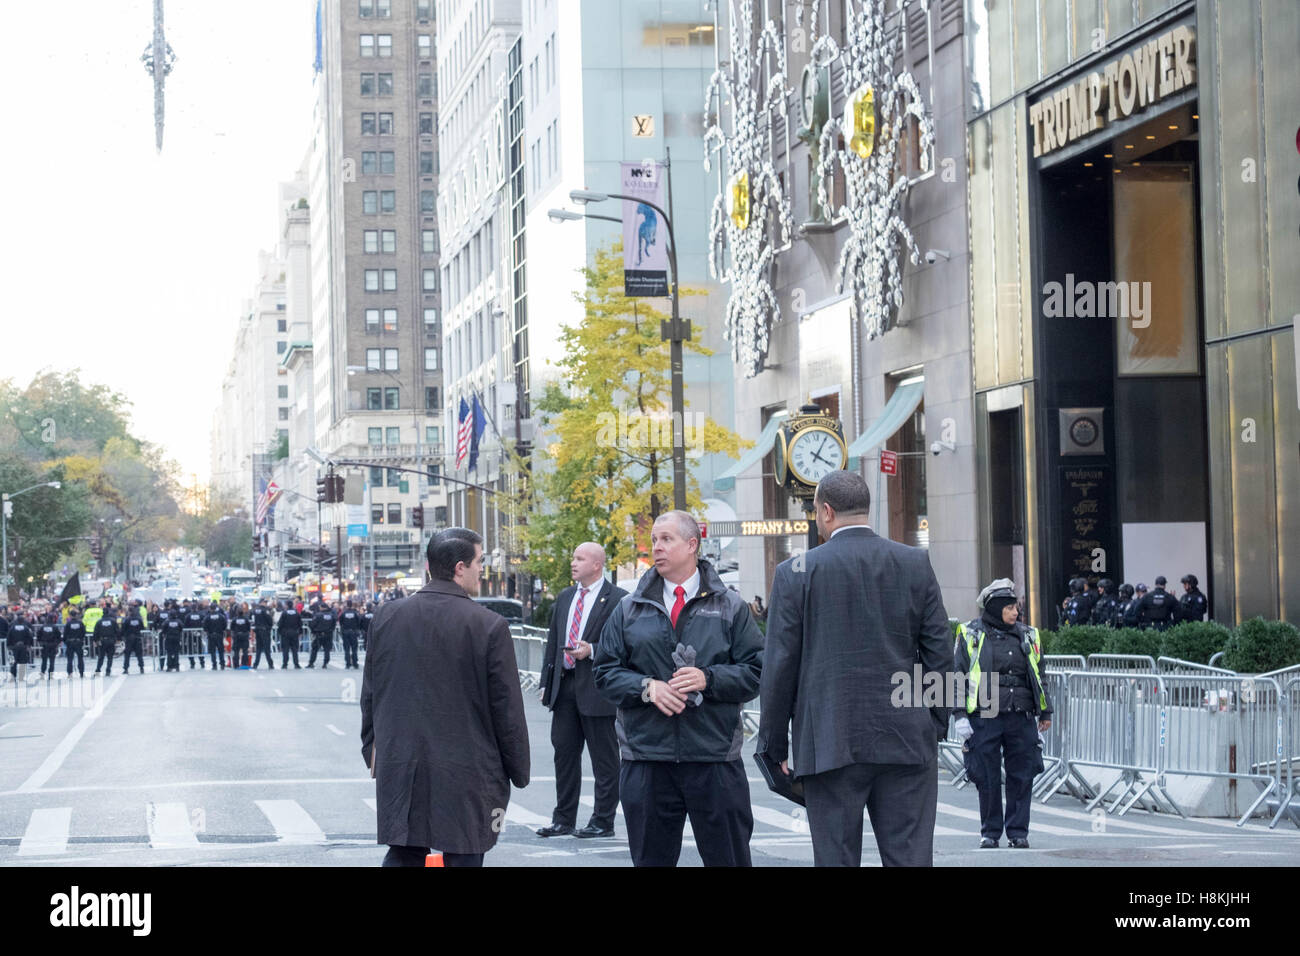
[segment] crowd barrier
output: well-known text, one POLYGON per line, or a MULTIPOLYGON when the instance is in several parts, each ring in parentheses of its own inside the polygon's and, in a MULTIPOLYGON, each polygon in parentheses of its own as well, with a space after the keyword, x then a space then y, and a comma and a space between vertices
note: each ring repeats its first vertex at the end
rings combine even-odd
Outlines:
POLYGON ((1293 676, 1288 678, 1282 689, 1280 699, 1284 713, 1281 719, 1281 754, 1284 767, 1282 777, 1284 781, 1280 796, 1278 809, 1269 826, 1275 827, 1284 814, 1288 814, 1294 824, 1300 828, 1300 676, 1293 676))
POLYGON ((521 624, 511 624, 510 628, 521 686, 526 692, 535 689, 540 685, 541 675, 544 664, 545 646, 549 631, 544 628, 521 624))

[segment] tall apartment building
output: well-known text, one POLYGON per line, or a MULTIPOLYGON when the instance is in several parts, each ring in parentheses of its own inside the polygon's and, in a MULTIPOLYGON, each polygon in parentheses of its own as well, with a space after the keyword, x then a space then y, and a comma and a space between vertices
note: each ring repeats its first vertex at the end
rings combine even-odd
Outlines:
MULTIPOLYGON (((421 572, 421 531, 413 526, 413 507, 421 503, 430 517, 445 504, 437 477, 443 452, 440 344, 437 107, 433 0, 321 0, 317 5, 315 125, 311 163, 311 340, 315 447, 332 459, 365 463, 349 470, 350 478, 365 481, 369 496, 369 536, 347 538, 345 572, 364 580, 371 554, 378 574, 421 572)), ((333 549, 334 527, 345 522, 343 506, 327 509, 324 543, 333 549)))

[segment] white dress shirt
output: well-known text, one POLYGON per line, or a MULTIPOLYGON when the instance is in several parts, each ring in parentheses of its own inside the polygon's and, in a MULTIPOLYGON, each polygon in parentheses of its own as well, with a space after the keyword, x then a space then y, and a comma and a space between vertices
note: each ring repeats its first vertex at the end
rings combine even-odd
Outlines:
POLYGON ((869 531, 871 526, 867 525, 854 524, 852 525, 842 525, 833 531, 830 536, 831 539, 840 532, 852 528, 867 528, 869 531))
POLYGON ((592 604, 601 587, 602 582, 598 581, 586 586, 579 584, 575 585, 576 589, 572 598, 566 619, 565 629, 563 633, 566 643, 572 625, 580 593, 584 594, 583 601, 582 619, 580 623, 577 639, 581 640, 586 629, 591 616, 592 604))
MULTIPOLYGON (((687 580, 681 583, 684 590, 684 601, 689 602, 698 592, 700 588, 701 578, 697 568, 687 580)), ((676 602, 675 589, 678 585, 671 583, 664 579, 664 605, 671 615, 672 609, 676 602)))

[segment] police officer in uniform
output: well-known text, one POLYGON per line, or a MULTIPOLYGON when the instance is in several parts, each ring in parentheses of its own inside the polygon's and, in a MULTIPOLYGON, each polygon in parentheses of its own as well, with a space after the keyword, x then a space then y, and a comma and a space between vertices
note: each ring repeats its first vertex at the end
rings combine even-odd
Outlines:
POLYGON ((356 611, 351 600, 345 602, 345 608, 339 616, 338 623, 342 638, 345 657, 345 668, 358 669, 357 658, 358 642, 361 631, 363 627, 361 615, 356 611))
POLYGON ((133 606, 122 624, 122 638, 124 643, 123 666, 124 674, 129 672, 129 663, 133 652, 136 656, 139 667, 139 673, 143 674, 142 634, 145 627, 145 622, 138 606, 133 606))
POLYGON ((312 648, 308 666, 309 669, 314 667, 318 648, 324 651, 322 669, 327 669, 332 648, 333 634, 336 623, 336 615, 334 609, 324 602, 319 602, 312 616, 310 626, 313 636, 312 648))
POLYGON ((1127 624, 1130 609, 1130 605, 1134 605, 1133 613, 1136 614, 1133 584, 1124 583, 1119 587, 1117 605, 1114 618, 1114 627, 1121 627, 1136 626, 1127 624))
POLYGON ((996 579, 980 593, 977 603, 982 615, 959 627, 955 650, 955 671, 965 675, 965 701, 955 708, 956 730, 963 740, 964 764, 979 793, 981 824, 981 848, 996 848, 1004 829, 1011 848, 1027 848, 1032 784, 1036 775, 1044 770, 1038 734, 1050 727, 1051 706, 1041 680, 1041 645, 1037 630, 1019 622, 1014 585, 1010 579, 996 579), (1001 768, 1006 765, 1006 811, 1003 815, 1001 768), (980 711, 981 696, 989 700, 988 709, 980 711))
POLYGON ((219 667, 225 669, 225 660, 224 639, 228 625, 226 614, 221 609, 219 604, 213 603, 203 618, 203 627, 206 633, 208 648, 215 670, 219 667))
POLYGON ((77 661, 78 676, 84 679, 84 644, 87 636, 85 625, 81 620, 79 610, 74 607, 69 612, 69 617, 63 628, 63 638, 67 660, 67 672, 68 678, 72 676, 74 656, 77 661))
POLYGON ((174 610, 161 617, 162 622, 160 628, 166 654, 166 664, 165 669, 170 672, 179 672, 179 653, 184 624, 180 616, 174 610))
POLYGON ((26 678, 27 667, 30 661, 30 648, 35 641, 35 636, 31 627, 23 615, 19 613, 10 624, 7 639, 10 652, 13 662, 9 668, 16 681, 25 682, 26 678))
POLYGON ((253 621, 252 616, 246 604, 237 604, 232 607, 230 619, 230 630, 232 641, 232 667, 237 668, 249 666, 249 644, 253 621))
POLYGON ((272 611, 268 606, 265 598, 262 598, 252 612, 252 624, 256 645, 255 654, 252 668, 256 670, 264 654, 268 669, 273 669, 273 661, 271 655, 271 633, 274 621, 272 611))
POLYGON ((1062 623, 1070 625, 1083 625, 1089 622, 1091 610, 1091 602, 1086 593, 1086 579, 1079 577, 1070 579, 1069 585, 1070 595, 1063 604, 1064 611, 1062 623))
POLYGON ((1090 617, 1090 622, 1095 625, 1115 626, 1115 620, 1119 606, 1114 594, 1114 581, 1108 578, 1103 578, 1098 581, 1099 596, 1092 609, 1090 617))
POLYGON ((1180 597, 1178 617, 1180 621, 1204 621, 1208 608, 1208 603, 1204 594, 1199 590, 1197 576, 1189 573, 1181 578, 1185 593, 1180 597))
POLYGON ((36 637, 41 646, 41 675, 48 680, 52 679, 59 645, 63 639, 59 628, 56 623, 57 618, 52 614, 46 614, 36 629, 36 637))
POLYGON ((1178 621, 1178 605, 1176 599, 1165 589, 1166 579, 1163 575, 1155 578, 1155 588, 1144 596, 1139 603, 1138 614, 1140 626, 1144 628, 1152 628, 1163 631, 1178 621))
POLYGON ((282 651, 282 669, 287 668, 290 654, 292 654, 294 669, 300 669, 298 654, 303 622, 301 613, 297 610, 292 602, 288 602, 280 614, 277 627, 282 651))
MULTIPOLYGON (((196 604, 188 603, 187 608, 182 618, 183 628, 187 630, 203 630, 205 621, 204 614, 196 604)), ((205 660, 201 645, 198 656, 200 669, 205 668, 205 660)), ((194 669, 195 657, 192 652, 189 656, 190 669, 194 669)))
POLYGON ((107 659, 107 667, 105 676, 111 676, 111 669, 116 650, 115 645, 119 635, 118 623, 114 609, 110 607, 106 607, 94 627, 93 636, 98 645, 98 659, 95 673, 99 674, 107 659))

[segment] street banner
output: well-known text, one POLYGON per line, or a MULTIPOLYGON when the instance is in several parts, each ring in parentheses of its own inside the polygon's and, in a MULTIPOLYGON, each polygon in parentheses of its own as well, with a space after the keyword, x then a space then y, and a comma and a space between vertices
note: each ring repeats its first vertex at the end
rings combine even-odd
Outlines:
POLYGON ((647 203, 665 208, 663 165, 653 162, 629 163, 621 163, 621 193, 632 198, 624 200, 622 217, 625 284, 624 296, 668 296, 668 231, 661 215, 647 203))

